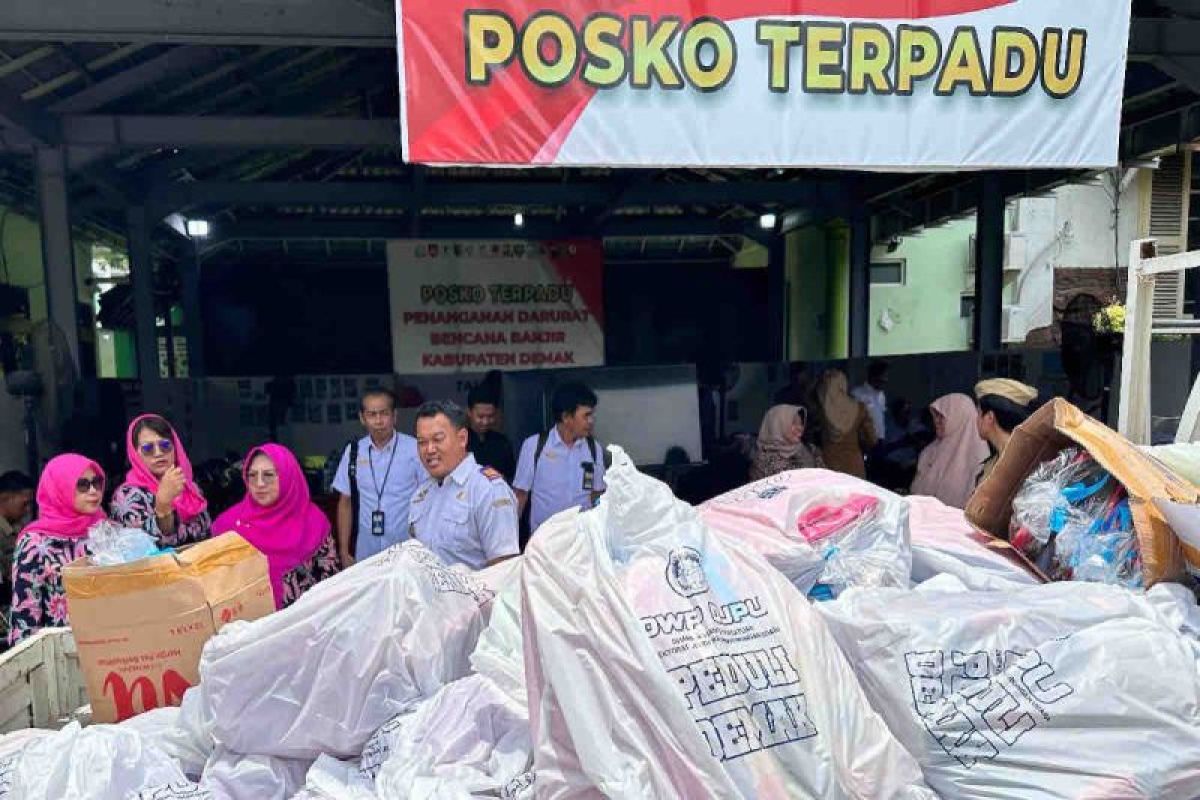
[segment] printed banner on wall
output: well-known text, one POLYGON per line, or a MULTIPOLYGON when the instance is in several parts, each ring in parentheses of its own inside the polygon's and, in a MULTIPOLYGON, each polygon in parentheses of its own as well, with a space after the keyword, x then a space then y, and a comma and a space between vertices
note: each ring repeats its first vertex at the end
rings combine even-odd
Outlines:
POLYGON ((906 170, 1006 167, 1108 167, 1116 164, 1131 0, 628 0, 614 3, 595 0, 397 0, 397 13, 403 146, 406 160, 435 164, 837 167, 906 170))
POLYGON ((434 372, 480 372, 493 369, 516 370, 604 365, 603 248, 599 239, 548 242, 482 241, 402 241, 388 243, 388 262, 394 370, 401 375, 434 372))

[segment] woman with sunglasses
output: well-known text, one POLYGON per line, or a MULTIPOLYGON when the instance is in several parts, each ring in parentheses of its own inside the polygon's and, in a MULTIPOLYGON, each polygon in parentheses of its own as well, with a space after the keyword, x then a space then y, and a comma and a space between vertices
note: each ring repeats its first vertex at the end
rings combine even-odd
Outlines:
POLYGON ((295 602, 305 591, 338 572, 339 564, 336 545, 329 518, 311 502, 308 485, 296 457, 285 447, 275 444, 265 444, 251 450, 244 461, 243 475, 247 489, 245 498, 217 517, 214 529, 217 535, 233 532, 238 533, 266 556, 277 608, 283 608, 295 602))
POLYGON ((106 477, 99 465, 83 456, 75 454, 64 454, 51 459, 42 472, 37 489, 38 517, 21 532, 15 550, 13 566, 13 595, 9 621, 8 643, 13 646, 43 628, 68 625, 66 598, 61 575, 64 566, 87 554, 87 533, 91 526, 105 519, 101 505, 106 477))
POLYGON ((816 468, 824 466, 822 458, 818 451, 804 443, 803 439, 806 429, 807 411, 803 406, 782 404, 772 407, 763 418, 749 473, 751 480, 759 480, 786 471, 805 468, 816 468))
POLYGON ((206 500, 194 481, 192 467, 175 431, 165 419, 156 415, 143 415, 132 421, 127 434, 127 455, 131 466, 124 483, 114 493, 111 503, 111 517, 124 526, 143 529, 157 540, 160 547, 176 547, 210 538, 212 526, 206 500))

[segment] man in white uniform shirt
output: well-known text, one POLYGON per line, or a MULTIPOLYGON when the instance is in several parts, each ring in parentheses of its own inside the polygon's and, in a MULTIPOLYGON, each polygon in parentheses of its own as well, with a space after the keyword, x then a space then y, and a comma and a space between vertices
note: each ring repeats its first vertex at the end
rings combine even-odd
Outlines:
POLYGON ((360 407, 360 420, 368 435, 348 446, 344 451, 333 482, 333 487, 340 495, 337 513, 337 539, 340 558, 344 568, 366 559, 406 539, 410 500, 417 488, 428 476, 418 457, 415 438, 396 432, 395 396, 388 390, 373 389, 364 393, 360 407), (358 514, 355 520, 352 497, 358 497, 358 514))
POLYGON ((888 384, 888 377, 889 368, 886 362, 876 361, 870 364, 868 372, 868 379, 866 383, 854 389, 851 396, 863 403, 871 417, 877 435, 882 442, 886 437, 886 419, 887 401, 886 388, 888 384))
POLYGON ((491 467, 481 467, 468 450, 468 419, 464 410, 452 402, 427 402, 418 410, 415 429, 419 455, 430 477, 417 491, 410 506, 408 533, 431 550, 447 565, 462 564, 477 570, 519 554, 518 518, 515 497, 500 473, 491 467))
POLYGON ((590 508, 605 490, 605 470, 603 446, 593 438, 597 397, 589 388, 579 383, 567 383, 557 387, 552 399, 552 412, 556 423, 548 432, 531 436, 522 445, 513 484, 521 513, 530 504, 530 531, 535 532, 545 520, 557 513, 570 508, 590 508))

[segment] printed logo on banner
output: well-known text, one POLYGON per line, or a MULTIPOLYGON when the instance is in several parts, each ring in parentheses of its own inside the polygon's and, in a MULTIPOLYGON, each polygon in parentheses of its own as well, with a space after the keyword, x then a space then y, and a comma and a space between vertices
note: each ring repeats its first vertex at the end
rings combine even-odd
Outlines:
POLYGON ((704 573, 703 559, 699 551, 689 547, 684 547, 672 551, 669 557, 666 574, 668 585, 679 595, 686 598, 705 593, 709 591, 708 581, 704 573))
POLYGON ((947 754, 969 769, 981 761, 989 761, 998 757, 1002 749, 1011 748, 1040 722, 1050 722, 1052 707, 1073 693, 1073 687, 1055 677, 1055 671, 1036 650, 1025 652, 974 651, 970 652, 930 650, 905 653, 905 659, 915 710, 927 730, 947 754))

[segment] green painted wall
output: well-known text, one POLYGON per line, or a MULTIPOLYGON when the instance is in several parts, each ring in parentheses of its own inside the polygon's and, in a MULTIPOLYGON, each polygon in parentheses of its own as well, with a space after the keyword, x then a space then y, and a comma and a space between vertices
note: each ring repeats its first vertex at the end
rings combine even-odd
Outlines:
POLYGON ((792 360, 824 359, 828 346, 828 308, 829 274, 827 263, 826 230, 820 226, 810 226, 788 233, 786 240, 786 269, 788 337, 787 359, 792 360))
POLYGON ((39 226, 32 220, 0 206, 0 282, 29 289, 31 318, 36 321, 46 319, 47 311, 39 226))
MULTIPOLYGON (((967 350, 970 345, 969 323, 960 316, 970 237, 975 231, 974 218, 952 222, 924 233, 904 238, 897 252, 889 254, 883 245, 874 249, 873 260, 901 258, 906 261, 906 277, 904 286, 871 285, 870 354, 874 356, 967 350), (885 332, 879 322, 885 309, 891 318, 891 330, 885 332)), ((840 220, 823 225, 808 226, 788 234, 786 244, 788 336, 788 359, 795 360, 846 358, 848 354, 849 306, 849 226, 840 220)))
MULTIPOLYGON (((31 316, 34 321, 43 320, 47 317, 45 286, 42 263, 40 228, 34 220, 0 206, 0 281, 30 289, 31 316)), ((91 272, 91 244, 85 241, 75 241, 75 260, 77 295, 80 302, 90 302, 90 291, 85 282, 91 272)))
POLYGON ((828 304, 830 309, 827 358, 846 358, 848 354, 850 281, 849 246, 850 226, 841 221, 834 221, 827 226, 828 249, 828 267, 830 275, 828 304))
POLYGON ((970 348, 969 321, 960 316, 966 269, 969 262, 969 240, 975 229, 975 219, 971 218, 946 224, 917 235, 904 237, 898 249, 889 255, 884 247, 876 247, 872 255, 873 260, 904 259, 906 263, 906 280, 903 286, 871 285, 869 351, 874 356, 965 350, 970 348), (879 321, 886 309, 892 320, 891 331, 884 331, 879 321))
MULTIPOLYGON (((40 228, 36 221, 0 206, 0 282, 29 289, 31 321, 37 322, 47 318, 47 305, 42 260, 40 228)), ((83 330, 81 338, 82 347, 97 347, 97 365, 102 367, 100 377, 116 377, 127 378, 136 376, 136 358, 132 331, 110 331, 111 339, 107 345, 100 343, 95 331, 83 330)), ((79 302, 90 305, 92 301, 92 290, 88 283, 92 270, 92 243, 85 240, 76 240, 75 245, 76 284, 79 302)))
POLYGON ((826 224, 809 226, 788 234, 786 245, 788 298, 788 359, 794 361, 845 358, 848 346, 849 284, 849 227, 840 221, 826 224))

